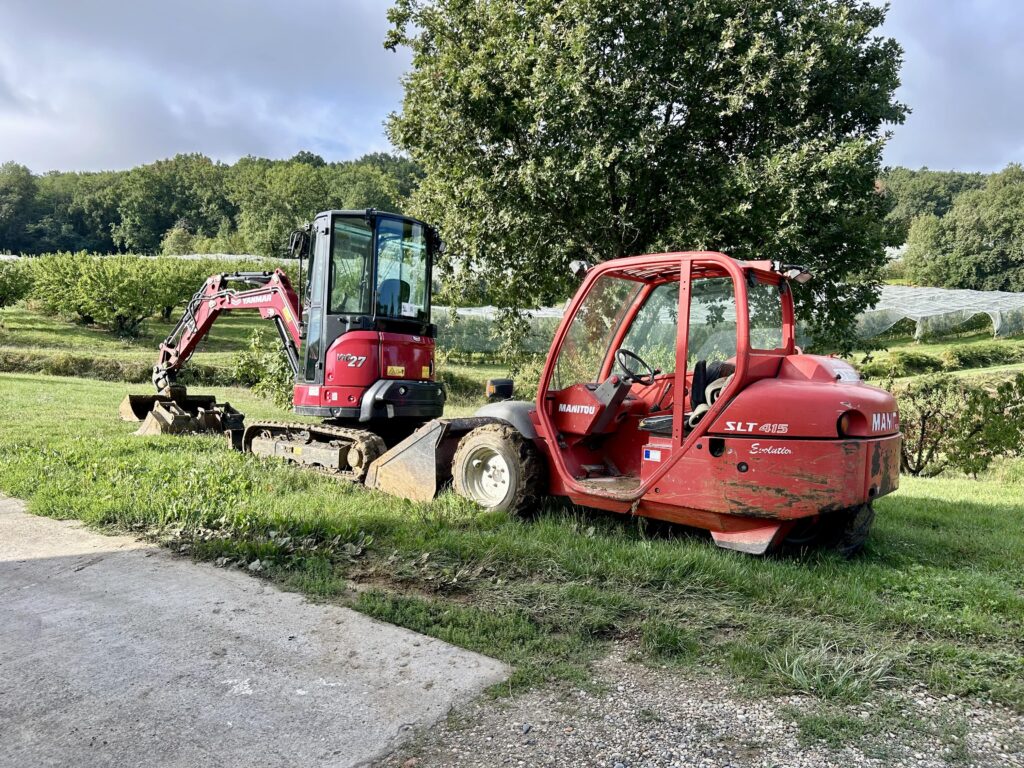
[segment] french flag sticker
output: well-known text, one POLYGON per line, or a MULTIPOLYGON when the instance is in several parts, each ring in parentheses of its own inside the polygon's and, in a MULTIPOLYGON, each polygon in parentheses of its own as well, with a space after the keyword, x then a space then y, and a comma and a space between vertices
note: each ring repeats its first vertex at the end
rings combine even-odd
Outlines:
POLYGON ((659 450, 645 448, 643 451, 643 458, 645 461, 660 462, 661 460, 661 451, 659 450))

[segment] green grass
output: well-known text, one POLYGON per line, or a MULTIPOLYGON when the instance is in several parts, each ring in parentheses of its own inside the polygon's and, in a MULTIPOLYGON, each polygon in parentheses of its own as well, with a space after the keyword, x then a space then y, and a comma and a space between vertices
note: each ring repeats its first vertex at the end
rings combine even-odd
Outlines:
MULTIPOLYGON (((0 309, 0 371, 45 371, 59 374, 82 375, 110 380, 147 381, 160 344, 173 328, 173 323, 154 318, 146 321, 137 337, 123 339, 103 330, 63 321, 19 306, 0 309)), ((242 313, 224 313, 200 345, 189 365, 203 371, 206 378, 226 379, 237 353, 246 347, 248 338, 255 327, 270 327, 256 315, 242 313)))
MULTIPOLYGON (((878 520, 865 555, 849 563, 823 551, 799 558, 754 558, 716 549, 704 535, 618 516, 550 504, 528 521, 480 511, 450 495, 419 505, 343 484, 310 472, 228 451, 220 439, 205 437, 136 438, 114 415, 126 385, 27 375, 0 375, 0 491, 28 499, 32 512, 156 536, 198 557, 235 565, 260 560, 266 575, 293 589, 351 605, 366 613, 506 660, 517 667, 509 690, 556 680, 588 681, 590 664, 614 640, 629 644, 639 658, 725 670, 757 692, 802 691, 829 703, 841 719, 847 708, 919 682, 939 693, 989 697, 1024 712, 1024 473, 1002 463, 998 480, 905 480, 898 494, 878 501, 878 520)), ((216 391, 254 418, 282 415, 244 390, 216 391)))
MULTIPOLYGON (((138 336, 123 339, 100 329, 71 323, 19 306, 0 308, 0 373, 39 373, 148 384, 160 344, 173 329, 173 323, 154 318, 144 322, 138 336)), ((220 316, 183 371, 181 381, 186 384, 230 384, 233 365, 237 354, 246 348, 252 330, 263 328, 272 340, 277 337, 271 325, 254 313, 226 312, 220 316)), ((445 364, 439 366, 440 376, 449 388, 450 401, 454 407, 464 411, 483 402, 484 382, 488 379, 507 375, 502 367, 490 365, 445 364)))

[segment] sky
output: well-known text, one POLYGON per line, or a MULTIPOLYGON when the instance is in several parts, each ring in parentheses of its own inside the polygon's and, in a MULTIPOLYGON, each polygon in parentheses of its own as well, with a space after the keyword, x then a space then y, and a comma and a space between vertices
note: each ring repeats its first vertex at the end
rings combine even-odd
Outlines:
MULTIPOLYGON (((304 148, 331 160, 353 159, 367 152, 390 150, 382 123, 402 102, 401 74, 409 67, 409 53, 384 50, 386 0, 0 0, 0 159, 21 161, 35 171, 120 169, 185 152, 200 152, 229 163, 244 155, 289 157, 304 148)), ((884 158, 889 165, 991 171, 1024 159, 1024 22, 1018 0, 894 0, 883 32, 896 38, 906 50, 899 99, 914 110, 904 125, 895 127, 884 158)))

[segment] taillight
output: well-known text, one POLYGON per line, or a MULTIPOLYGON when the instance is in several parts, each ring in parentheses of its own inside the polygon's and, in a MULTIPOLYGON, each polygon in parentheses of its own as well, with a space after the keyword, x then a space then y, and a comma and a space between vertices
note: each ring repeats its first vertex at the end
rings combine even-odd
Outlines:
POLYGON ((846 437, 850 435, 851 421, 851 417, 850 412, 844 412, 839 418, 837 422, 837 430, 839 437, 846 437))

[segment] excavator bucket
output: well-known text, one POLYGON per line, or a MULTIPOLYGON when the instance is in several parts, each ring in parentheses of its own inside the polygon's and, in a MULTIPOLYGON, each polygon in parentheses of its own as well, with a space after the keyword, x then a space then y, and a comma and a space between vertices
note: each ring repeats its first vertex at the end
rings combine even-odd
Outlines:
POLYGON ((165 395, 140 395, 128 394, 120 404, 119 413, 121 420, 131 422, 142 422, 154 409, 158 405, 174 404, 188 413, 195 414, 200 408, 207 409, 213 408, 216 404, 215 396, 209 395, 190 396, 185 394, 165 395))
POLYGON ((244 427, 244 415, 227 403, 218 404, 212 395, 189 396, 183 388, 175 388, 170 395, 127 395, 120 405, 119 415, 122 420, 130 422, 142 422, 135 434, 141 436, 167 434, 180 434, 204 432, 239 432, 244 427))
POLYGON ((163 402, 157 401, 143 421, 140 427, 134 434, 140 436, 148 436, 164 434, 179 434, 197 431, 194 427, 194 420, 192 416, 172 402, 163 402))
POLYGON ((470 430, 497 420, 489 417, 470 417, 472 418, 437 419, 430 421, 407 438, 390 449, 371 464, 367 473, 366 485, 392 495, 415 501, 430 501, 451 481, 453 457, 459 441, 470 430))

